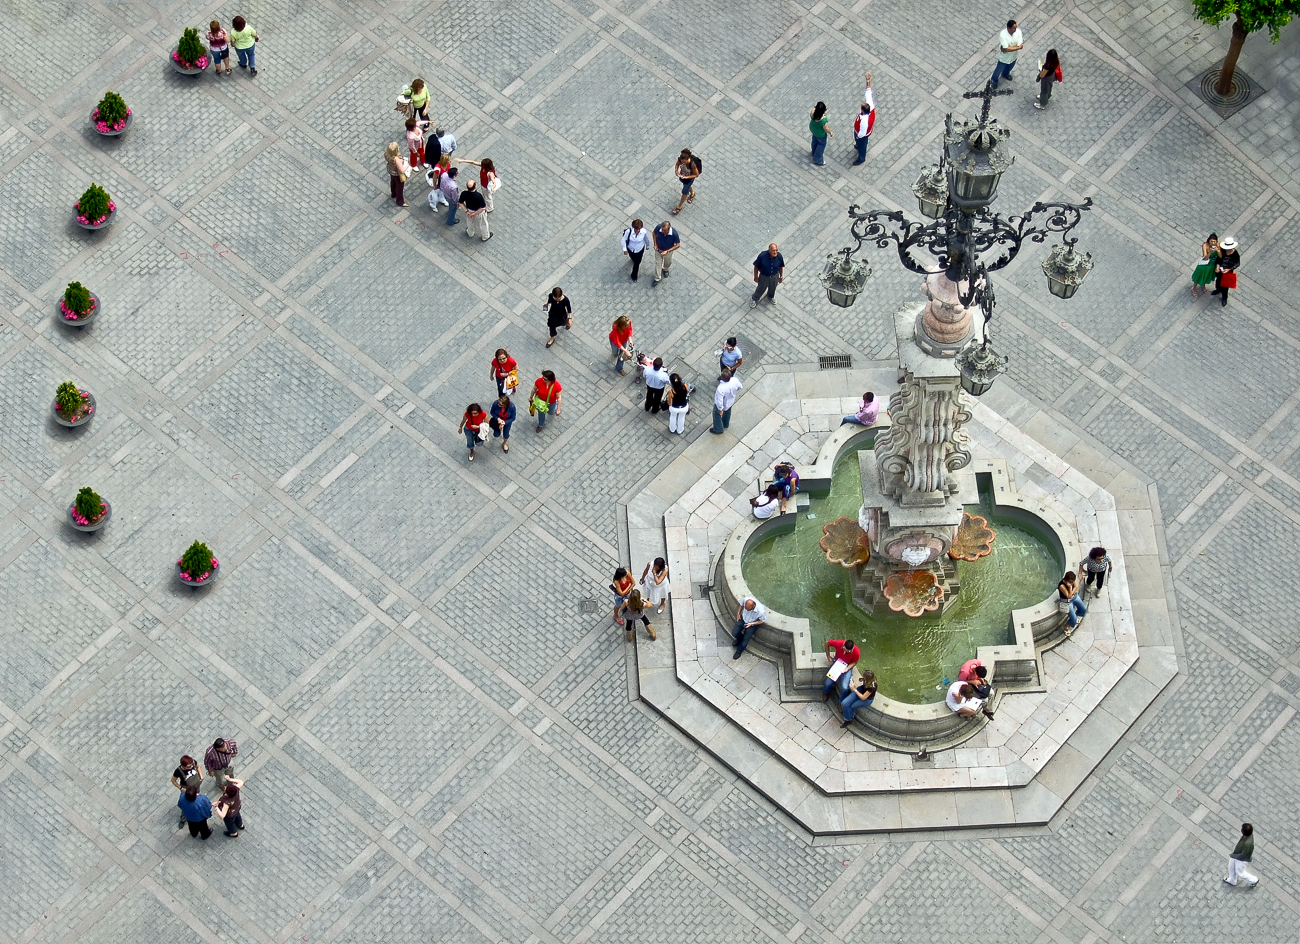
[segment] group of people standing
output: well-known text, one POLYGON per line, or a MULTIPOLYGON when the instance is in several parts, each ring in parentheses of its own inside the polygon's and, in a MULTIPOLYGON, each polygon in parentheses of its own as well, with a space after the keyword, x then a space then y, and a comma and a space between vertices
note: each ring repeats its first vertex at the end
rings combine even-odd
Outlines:
POLYGON ((416 78, 399 95, 396 110, 405 115, 405 138, 408 156, 404 158, 399 142, 390 142, 385 151, 385 160, 390 179, 390 194, 398 207, 408 207, 403 187, 412 174, 422 169, 429 188, 428 201, 431 210, 448 207, 446 226, 456 226, 458 209, 465 209, 467 235, 486 241, 493 237, 487 216, 496 209, 494 195, 501 189, 502 181, 491 158, 485 157, 479 160, 456 159, 456 163, 478 167, 477 179, 469 179, 462 190, 459 183, 459 168, 452 167, 451 154, 458 148, 455 135, 429 119, 430 91, 423 78, 416 78))
POLYGON ((222 28, 219 21, 215 19, 210 22, 205 38, 207 42, 215 76, 229 76, 233 74, 230 63, 230 48, 234 48, 240 69, 247 69, 250 76, 258 76, 255 59, 258 34, 247 22, 243 16, 235 16, 232 21, 232 28, 229 32, 222 28))
POLYGON ((222 818, 225 828, 224 835, 236 839, 245 827, 242 815, 242 780, 235 778, 233 760, 238 754, 238 744, 232 739, 218 737, 205 753, 202 767, 190 754, 182 756, 170 779, 171 785, 181 792, 176 805, 180 811, 180 827, 188 827, 191 837, 207 840, 212 833, 208 821, 214 813, 222 818), (215 805, 201 791, 205 777, 204 766, 213 778, 218 790, 218 799, 215 805))
POLYGON ((1210 294, 1221 296, 1221 306, 1226 306, 1229 290, 1237 286, 1237 270, 1241 263, 1236 236, 1229 235, 1220 240, 1216 233, 1211 233, 1203 243, 1201 260, 1195 268, 1192 275, 1192 293, 1194 297, 1209 291, 1207 287, 1211 280, 1215 284, 1214 290, 1210 294))
POLYGON ((608 586, 614 596, 613 618, 617 626, 625 628, 627 642, 633 641, 636 621, 641 621, 651 641, 657 640, 657 634, 649 618, 648 609, 653 608, 658 615, 663 612, 668 601, 671 588, 668 565, 664 558, 656 557, 645 565, 639 583, 633 579, 627 568, 619 567, 614 573, 612 583, 608 586))

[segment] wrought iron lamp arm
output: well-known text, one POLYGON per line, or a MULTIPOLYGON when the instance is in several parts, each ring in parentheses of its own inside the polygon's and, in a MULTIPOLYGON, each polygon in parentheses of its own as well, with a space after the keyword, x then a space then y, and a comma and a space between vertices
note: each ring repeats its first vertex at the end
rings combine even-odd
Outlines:
POLYGON ((1077 238, 1068 235, 1079 224, 1083 213, 1091 208, 1093 204, 1092 197, 1087 197, 1082 203, 1076 204, 1060 202, 1045 203, 1038 202, 1024 215, 1007 217, 1006 225, 1014 227, 1022 241, 1027 238, 1037 243, 1042 243, 1052 234, 1061 234, 1063 243, 1071 247, 1077 244, 1077 238), (1044 214, 1049 214, 1037 225, 1030 225, 1035 218, 1044 214))

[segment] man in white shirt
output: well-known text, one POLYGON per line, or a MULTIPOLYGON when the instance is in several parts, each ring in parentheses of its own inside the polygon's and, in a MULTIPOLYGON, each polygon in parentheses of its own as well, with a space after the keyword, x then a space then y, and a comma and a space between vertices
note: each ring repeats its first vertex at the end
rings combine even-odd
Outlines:
POLYGON ((650 232, 644 228, 642 219, 634 219, 630 227, 626 229, 622 237, 622 246, 625 255, 630 256, 632 262, 631 281, 638 282, 638 274, 643 255, 650 241, 650 232))
POLYGON ((722 434, 729 426, 731 412, 736 400, 737 396, 743 385, 739 379, 733 376, 730 370, 723 369, 715 394, 713 413, 713 425, 710 431, 714 434, 722 434))
POLYGON ((752 596, 747 596, 741 603, 736 616, 736 622, 733 631, 733 639, 735 646, 733 660, 738 659, 750 642, 758 626, 764 624, 766 617, 766 611, 764 606, 752 596))
POLYGON ((857 153, 853 166, 864 164, 870 135, 873 129, 876 115, 873 92, 871 85, 872 73, 867 71, 865 78, 866 86, 859 115, 854 124, 855 145, 857 153))
POLYGON ((1006 29, 1000 32, 999 41, 1000 54, 991 79, 992 86, 996 89, 1001 78, 1005 77, 1009 82, 1013 81, 1011 73, 1019 53, 1024 44, 1023 34, 1015 20, 1008 20, 1006 29))
POLYGON ((644 378, 646 387, 645 410, 654 414, 666 409, 663 403, 663 396, 670 379, 670 373, 666 371, 662 357, 655 357, 652 362, 644 364, 644 378))
POLYGON ((454 134, 443 128, 437 128, 435 131, 435 136, 438 140, 441 150, 441 155, 448 156, 456 150, 457 144, 454 134))

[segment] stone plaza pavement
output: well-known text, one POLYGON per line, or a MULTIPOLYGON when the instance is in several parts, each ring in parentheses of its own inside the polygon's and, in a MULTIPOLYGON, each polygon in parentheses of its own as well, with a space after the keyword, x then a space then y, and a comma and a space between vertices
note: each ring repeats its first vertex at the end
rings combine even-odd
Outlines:
MULTIPOLYGON (((6 39, 0 74, 0 941, 468 942, 932 941, 957 935, 1008 942, 1300 940, 1300 665, 1294 615, 1300 523, 1300 316, 1292 294, 1300 264, 1300 185, 1291 27, 1278 48, 1252 38, 1242 64, 1276 83, 1263 99, 1224 122, 1183 87, 1227 48, 1227 37, 1191 20, 1188 3, 821 0, 491 0, 208 3, 0 0, 6 39), (1129 470, 1132 489, 1153 489, 1170 613, 1181 673, 1046 827, 813 838, 636 698, 633 654, 608 619, 606 582, 625 551, 618 510, 686 445, 638 409, 639 388, 611 373, 604 336, 614 315, 631 313, 639 341, 708 389, 720 340, 739 335, 750 380, 847 353, 856 367, 887 368, 893 356, 892 311, 918 299, 919 279, 878 250, 867 294, 848 310, 830 307, 815 280, 825 255, 846 243, 848 203, 915 209, 908 185, 936 156, 945 112, 974 113, 959 94, 986 81, 999 27, 1014 14, 1029 40, 1010 96, 996 102, 1018 157, 995 208, 1010 214, 1038 200, 1095 198, 1079 234, 1098 265, 1070 304, 1048 296, 1034 246, 1000 275, 994 337, 1012 367, 985 400, 996 410, 1025 402, 1055 418, 1028 431, 1057 453, 1090 451, 1129 470), (416 74, 431 81, 434 117, 457 132, 460 157, 493 157, 505 182, 485 245, 441 224, 412 180, 405 211, 388 201, 381 150, 401 133, 393 96, 416 74), (518 357, 526 383, 549 366, 565 386, 563 415, 540 435, 522 418, 509 456, 489 445, 470 466, 456 426, 466 402, 492 398, 486 364, 499 345, 518 357), (200 843, 177 831, 170 770, 219 734, 239 740, 247 834, 200 843), (686 145, 705 158, 698 200, 675 219, 685 243, 667 282, 630 284, 617 238, 632 215, 660 222, 677 199, 671 160, 686 145), (166 59, 183 27, 240 13, 260 32, 258 77, 177 76, 166 59), (1211 229, 1241 239, 1242 287, 1226 307, 1190 297, 1188 276, 1211 229), (100 408, 90 427, 70 434, 50 422, 52 391, 67 378, 96 393, 100 408), (774 307, 748 308, 751 259, 775 238, 789 266, 774 307), (217 584, 197 593, 176 585, 172 560, 197 537, 223 560, 217 584), (113 502, 114 520, 95 538, 70 531, 63 509, 86 483, 113 502), (850 122, 869 68, 880 112, 866 167, 851 168, 850 122), (101 296, 103 316, 81 332, 56 323, 56 299, 74 278, 101 296), (99 234, 75 229, 70 207, 91 180, 111 191, 119 216, 99 234), (1240 821, 1256 823, 1255 890, 1220 884, 1240 821), (125 95, 135 122, 122 139, 99 139, 86 117, 106 88, 125 95), (574 301, 575 327, 546 352, 542 295, 558 282, 574 301), (1034 58, 1057 47, 1066 78, 1043 113, 1030 107, 1034 58), (818 98, 831 106, 827 167, 807 163, 806 114, 818 98)), ((708 403, 700 399, 685 439, 702 436, 708 403)))

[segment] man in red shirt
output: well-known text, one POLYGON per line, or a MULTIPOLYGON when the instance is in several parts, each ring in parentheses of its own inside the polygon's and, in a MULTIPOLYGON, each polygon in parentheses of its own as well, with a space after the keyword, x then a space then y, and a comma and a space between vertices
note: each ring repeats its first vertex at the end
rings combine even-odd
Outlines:
POLYGON ((838 696, 842 697, 847 694, 853 666, 860 660, 860 651, 853 640, 839 640, 833 639, 827 641, 825 648, 826 657, 832 661, 832 670, 837 662, 843 662, 847 667, 838 678, 832 678, 828 672, 823 684, 823 702, 828 701, 831 690, 838 685, 838 696))

